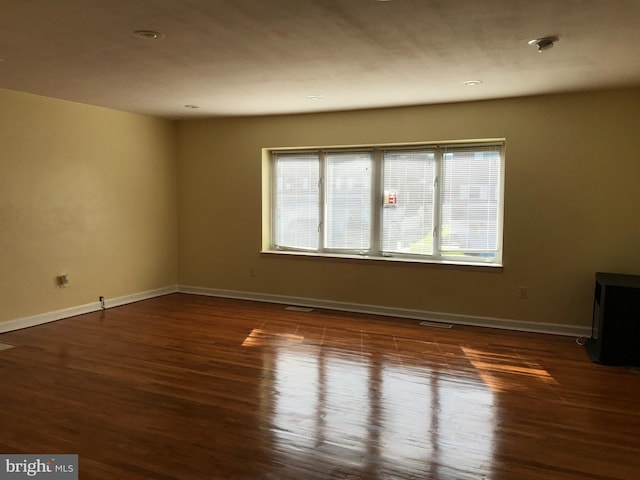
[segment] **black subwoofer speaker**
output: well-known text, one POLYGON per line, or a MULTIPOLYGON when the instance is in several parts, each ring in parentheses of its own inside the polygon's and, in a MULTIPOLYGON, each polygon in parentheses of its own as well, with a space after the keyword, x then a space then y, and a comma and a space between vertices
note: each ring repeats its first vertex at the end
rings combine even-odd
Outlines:
POLYGON ((635 366, 640 365, 640 276, 606 273, 597 273, 596 277, 591 337, 586 344, 587 353, 594 362, 610 365, 624 365, 635 366))

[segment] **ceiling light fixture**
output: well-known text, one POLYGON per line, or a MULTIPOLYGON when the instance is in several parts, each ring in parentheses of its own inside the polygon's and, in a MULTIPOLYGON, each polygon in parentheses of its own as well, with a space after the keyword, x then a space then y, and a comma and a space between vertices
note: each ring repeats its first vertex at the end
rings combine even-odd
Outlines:
POLYGON ((308 98, 311 100, 318 101, 323 99, 323 96, 321 95, 308 95, 308 98))
POLYGON ((551 49, 554 45, 560 38, 556 36, 545 36, 547 37, 542 37, 530 40, 528 44, 532 46, 536 46, 540 54, 547 50, 551 49))
POLYGON ((462 82, 467 86, 475 86, 479 85, 483 83, 481 80, 469 80, 462 82))
POLYGON ((165 36, 160 32, 152 30, 136 30, 132 32, 134 36, 136 36, 144 39, 155 40, 163 38, 165 36))
POLYGON ((192 104, 189 104, 185 105, 185 108, 192 109, 197 109, 201 108, 197 105, 192 104))

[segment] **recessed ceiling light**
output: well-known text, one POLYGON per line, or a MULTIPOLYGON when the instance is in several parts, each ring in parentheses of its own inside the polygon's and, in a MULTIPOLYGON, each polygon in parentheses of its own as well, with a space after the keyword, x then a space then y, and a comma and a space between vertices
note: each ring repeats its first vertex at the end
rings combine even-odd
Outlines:
POLYGON ((201 108, 197 105, 192 104, 189 104, 185 105, 185 108, 192 109, 197 109, 201 108))
POLYGON ((307 97, 311 100, 318 101, 323 99, 323 96, 321 95, 310 95, 307 97))
POLYGON ((164 37, 164 35, 160 32, 152 30, 146 30, 142 29, 144 30, 136 30, 132 32, 134 36, 136 36, 141 38, 154 40, 159 39, 164 37))
POLYGON ((479 85, 483 83, 481 80, 469 80, 462 82, 467 86, 475 86, 479 85))

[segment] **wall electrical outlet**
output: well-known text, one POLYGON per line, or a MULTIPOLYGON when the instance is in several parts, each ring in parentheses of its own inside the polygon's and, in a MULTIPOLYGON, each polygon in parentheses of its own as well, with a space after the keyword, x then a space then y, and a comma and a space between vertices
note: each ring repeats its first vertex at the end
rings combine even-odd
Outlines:
POLYGON ((519 288, 519 294, 518 298, 521 299, 526 299, 528 294, 527 287, 523 286, 522 286, 520 287, 519 288))

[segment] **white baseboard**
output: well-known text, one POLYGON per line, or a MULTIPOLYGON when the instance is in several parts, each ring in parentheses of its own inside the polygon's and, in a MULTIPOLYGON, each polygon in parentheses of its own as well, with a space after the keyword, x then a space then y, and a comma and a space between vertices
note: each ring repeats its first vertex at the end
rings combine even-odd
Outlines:
MULTIPOLYGON (((0 323, 0 333, 2 333, 43 324, 79 315, 98 311, 102 308, 99 302, 92 302, 92 303, 44 313, 32 316, 15 319, 0 323)), ((152 298, 177 292, 177 286, 171 286, 109 299, 105 299, 105 308, 110 308, 152 298)))
POLYGON ((441 322, 453 324, 484 327, 527 332, 579 337, 588 337, 591 333, 591 328, 587 327, 558 324, 530 322, 518 320, 434 312, 354 303, 330 301, 317 299, 228 290, 206 288, 178 285, 177 292, 184 293, 217 297, 229 298, 299 306, 396 317, 416 320, 441 322))
POLYGON ((110 308, 153 298, 178 292, 178 288, 177 285, 170 286, 161 288, 142 292, 110 299, 105 299, 105 308, 110 308))
MULTIPOLYGON (((199 295, 247 300, 351 312, 398 317, 402 318, 491 328, 579 337, 589 337, 592 329, 586 327, 546 323, 540 323, 490 317, 464 315, 371 305, 332 301, 311 298, 276 295, 178 285, 133 294, 109 299, 105 299, 105 308, 111 308, 177 292, 199 295)), ((101 306, 99 302, 93 302, 88 304, 12 320, 0 323, 0 333, 21 329, 100 310, 101 306)))

